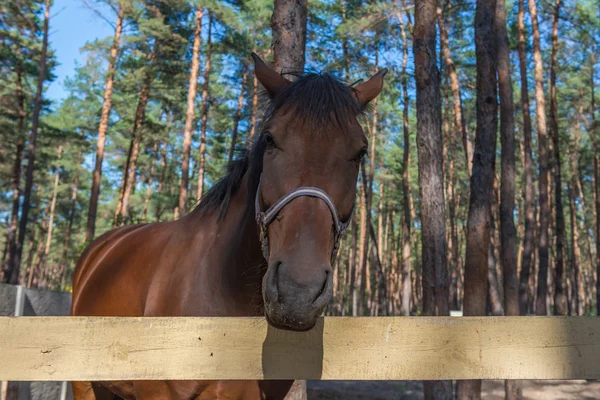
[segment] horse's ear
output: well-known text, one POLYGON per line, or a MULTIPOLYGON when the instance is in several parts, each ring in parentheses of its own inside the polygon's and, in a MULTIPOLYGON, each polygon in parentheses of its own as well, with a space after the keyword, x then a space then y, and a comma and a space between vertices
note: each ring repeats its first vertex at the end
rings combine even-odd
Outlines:
POLYGON ((367 81, 360 84, 355 88, 358 99, 362 107, 366 106, 367 104, 379 95, 383 87, 383 77, 387 74, 388 70, 387 68, 383 68, 367 81))
POLYGON ((255 64, 255 74, 258 80, 265 88, 268 92, 271 98, 276 96, 288 86, 291 82, 265 64, 257 54, 253 52, 251 55, 253 57, 255 64))

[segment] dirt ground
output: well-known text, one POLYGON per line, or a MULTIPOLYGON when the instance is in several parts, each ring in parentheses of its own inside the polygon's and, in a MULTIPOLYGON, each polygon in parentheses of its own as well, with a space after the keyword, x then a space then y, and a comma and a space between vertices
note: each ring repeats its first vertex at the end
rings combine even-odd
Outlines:
MULTIPOLYGON (((421 382, 403 381, 308 381, 308 400, 381 400, 385 399, 412 400, 423 399, 423 386, 421 382)), ((583 380, 565 381, 549 381, 536 380, 523 382, 523 399, 540 400, 560 400, 581 399, 585 400, 600 399, 600 381, 587 381, 583 380)), ((504 381, 483 381, 482 399, 499 400, 504 400, 504 381)))

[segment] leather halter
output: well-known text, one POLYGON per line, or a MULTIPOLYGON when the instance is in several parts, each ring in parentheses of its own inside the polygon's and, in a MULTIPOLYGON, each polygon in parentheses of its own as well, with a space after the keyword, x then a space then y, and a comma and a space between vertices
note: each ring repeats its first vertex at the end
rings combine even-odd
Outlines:
POLYGON ((336 208, 332 200, 326 192, 321 189, 311 186, 305 186, 296 188, 277 200, 277 201, 263 213, 260 209, 260 190, 262 175, 256 191, 255 200, 255 211, 256 221, 260 228, 260 234, 261 248, 265 259, 268 260, 269 256, 268 233, 268 226, 276 217, 281 210, 295 198, 305 196, 318 198, 324 201, 328 207, 332 215, 334 232, 334 245, 331 257, 331 265, 335 261, 341 240, 350 223, 354 209, 354 205, 347 221, 341 221, 336 208))

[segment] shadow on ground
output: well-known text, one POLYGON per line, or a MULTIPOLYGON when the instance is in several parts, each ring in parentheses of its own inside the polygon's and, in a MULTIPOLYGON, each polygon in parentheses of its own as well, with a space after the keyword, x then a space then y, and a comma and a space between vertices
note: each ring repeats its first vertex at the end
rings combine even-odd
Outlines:
MULTIPOLYGON (((423 386, 421 382, 403 381, 308 381, 308 400, 378 400, 387 399, 410 400, 418 400, 423 399, 423 386)), ((540 399, 549 400, 593 400, 600 399, 600 381, 587 381, 583 380, 565 381, 551 381, 535 380, 523 382, 523 395, 524 399, 536 400, 540 399)), ((487 400, 504 400, 504 381, 484 381, 482 397, 487 400)))

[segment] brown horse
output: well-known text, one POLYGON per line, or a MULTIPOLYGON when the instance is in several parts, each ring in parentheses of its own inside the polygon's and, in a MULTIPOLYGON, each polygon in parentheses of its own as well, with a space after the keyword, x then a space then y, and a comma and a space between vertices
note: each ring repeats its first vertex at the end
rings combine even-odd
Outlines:
MULTIPOLYGON (((358 119, 369 102, 381 92, 385 70, 381 71, 368 81, 354 87, 346 86, 328 74, 306 74, 291 82, 271 69, 253 53, 256 77, 266 89, 270 100, 260 131, 251 149, 230 167, 227 175, 210 190, 192 212, 176 221, 121 227, 98 237, 82 254, 74 274, 72 316, 265 316, 273 327, 294 330, 307 330, 313 327, 332 296, 332 265, 340 238, 353 212, 360 161, 367 149, 367 141, 358 119)), ((116 396, 126 399, 283 399, 294 381, 136 381, 103 383, 73 382, 75 399, 112 399, 116 396)))

